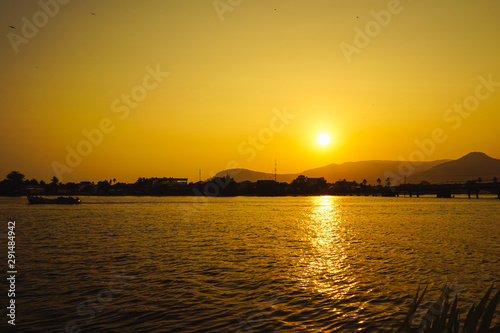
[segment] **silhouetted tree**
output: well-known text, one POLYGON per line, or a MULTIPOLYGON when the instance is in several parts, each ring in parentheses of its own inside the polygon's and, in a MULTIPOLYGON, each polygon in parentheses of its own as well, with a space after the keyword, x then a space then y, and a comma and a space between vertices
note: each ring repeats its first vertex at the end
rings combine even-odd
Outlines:
POLYGON ((390 178, 388 177, 387 176, 386 183, 387 181, 387 186, 391 186, 390 178))
POLYGON ((219 184, 220 186, 220 191, 219 196, 232 196, 237 195, 238 185, 229 175, 226 175, 226 177, 219 177, 220 181, 219 180, 218 182, 216 178, 214 178, 215 182, 219 184))
POLYGON ((299 175, 297 178, 292 181, 291 185, 293 190, 297 193, 304 194, 307 186, 307 177, 303 175, 299 175))
POLYGON ((57 193, 59 188, 59 179, 55 176, 54 175, 51 179, 51 181, 47 188, 47 191, 51 193, 57 193))
POLYGON ((478 183, 481 183, 482 182, 482 178, 480 177, 478 177, 477 180, 478 183))
POLYGON ((327 181, 323 178, 325 177, 320 177, 317 183, 318 189, 320 191, 326 190, 327 188, 327 181))
POLYGON ((260 196, 267 196, 284 195, 285 191, 286 183, 280 183, 273 180, 258 180, 255 184, 249 183, 242 184, 241 188, 242 192, 245 191, 252 194, 256 194, 260 196), (252 193, 250 192, 253 187, 254 192, 252 193))
POLYGON ((367 184, 367 180, 365 179, 363 179, 362 183, 365 187, 367 184))
POLYGON ((493 182, 496 183, 497 183, 498 180, 496 176, 494 177, 493 178, 493 182))
POLYGON ((25 186, 24 181, 25 176, 17 171, 13 171, 8 174, 4 180, 0 182, 0 194, 5 195, 12 196, 23 195, 25 191, 24 190, 25 186))
POLYGON ((356 192, 356 189, 357 183, 353 181, 351 182, 344 179, 345 180, 340 180, 334 183, 333 186, 333 191, 334 193, 343 194, 352 193, 356 192))
POLYGON ((24 182, 25 185, 30 186, 35 186, 39 184, 37 180, 36 179, 32 179, 30 180, 26 179, 24 182))
POLYGON ((382 181, 379 177, 376 181, 380 187, 382 181))
POLYGON ((70 191, 74 192, 78 191, 78 185, 76 183, 72 182, 69 182, 64 185, 64 188, 70 191))
POLYGON ((25 177, 24 175, 17 171, 11 171, 6 177, 6 179, 11 181, 15 183, 22 183, 25 177))
POLYGON ((111 187, 111 184, 106 180, 104 181, 99 181, 97 185, 98 187, 98 191, 105 193, 109 193, 108 192, 111 187))

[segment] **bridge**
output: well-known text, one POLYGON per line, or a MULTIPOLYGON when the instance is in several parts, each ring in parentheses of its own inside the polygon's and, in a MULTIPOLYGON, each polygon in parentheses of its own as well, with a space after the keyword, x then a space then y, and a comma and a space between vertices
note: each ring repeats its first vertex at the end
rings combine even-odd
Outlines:
POLYGON ((394 186, 394 191, 400 195, 407 195, 410 197, 424 195, 435 195, 439 198, 450 198, 455 194, 468 194, 468 197, 474 196, 478 199, 480 193, 487 194, 485 193, 496 194, 500 200, 500 182, 483 183, 477 182, 468 182, 466 183, 442 184, 401 184, 398 186, 394 186))

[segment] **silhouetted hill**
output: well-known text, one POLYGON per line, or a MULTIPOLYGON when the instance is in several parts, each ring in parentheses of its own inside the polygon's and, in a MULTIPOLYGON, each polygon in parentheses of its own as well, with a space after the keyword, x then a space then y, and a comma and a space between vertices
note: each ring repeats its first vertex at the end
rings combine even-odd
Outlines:
MULTIPOLYGON (((379 177, 384 185, 387 175, 392 178, 393 185, 399 185, 398 177, 401 181, 406 173, 408 183, 418 183, 422 181, 427 181, 432 183, 453 182, 463 182, 481 177, 485 181, 491 180, 495 177, 500 177, 500 159, 496 159, 480 152, 472 152, 456 160, 440 160, 418 163, 394 161, 371 161, 349 162, 338 164, 332 164, 294 174, 277 174, 277 180, 281 182, 290 182, 300 174, 314 178, 323 177, 329 182, 334 182, 343 179, 360 182, 365 179, 371 184, 375 184, 379 177), (412 170, 408 171, 408 165, 412 170)), ((224 176, 228 174, 238 182, 246 180, 253 181, 274 179, 274 174, 253 171, 246 169, 231 169, 219 172, 217 176, 224 176)))
POLYGON ((458 159, 437 165, 430 169, 418 172, 408 179, 409 182, 416 183, 425 180, 432 183, 449 182, 463 182, 481 177, 485 181, 491 180, 495 177, 500 177, 500 159, 496 159, 480 152, 472 152, 458 159))
MULTIPOLYGON (((347 162, 342 164, 332 164, 327 166, 304 171, 303 174, 309 177, 324 177, 327 181, 332 182, 336 181, 340 179, 353 180, 361 183, 365 178, 369 184, 376 184, 376 180, 379 178, 382 180, 382 184, 385 184, 386 175, 389 175, 394 186, 399 182, 390 175, 400 176, 399 170, 402 166, 401 161, 390 161, 376 160, 374 161, 347 162)), ((424 162, 417 166, 412 164, 412 166, 415 170, 414 172, 426 170, 449 160, 438 160, 434 161, 424 162)), ((407 171, 406 167, 401 170, 407 171)))
MULTIPOLYGON (((294 174, 277 174, 277 181, 290 183, 294 179, 300 174, 314 178, 323 177, 329 182, 333 182, 344 179, 352 181, 362 182, 364 178, 371 184, 376 184, 376 181, 379 177, 384 185, 387 173, 399 176, 399 169, 401 166, 401 161, 361 161, 359 162, 348 162, 340 164, 332 164, 322 167, 308 170, 294 174)), ((220 177, 228 175, 238 182, 248 180, 253 182, 259 180, 270 180, 274 179, 274 174, 268 173, 258 172, 246 169, 230 169, 219 172, 216 176, 220 177)), ((450 160, 439 160, 437 161, 424 162, 417 166, 413 166, 416 171, 422 171, 430 169, 435 166, 450 160)), ((393 179, 393 186, 399 183, 393 179)))

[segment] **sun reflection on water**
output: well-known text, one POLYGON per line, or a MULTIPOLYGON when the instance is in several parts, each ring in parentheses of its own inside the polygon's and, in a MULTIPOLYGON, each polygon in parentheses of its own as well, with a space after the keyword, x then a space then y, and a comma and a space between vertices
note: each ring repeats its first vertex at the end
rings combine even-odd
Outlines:
POLYGON ((326 294, 335 299, 344 299, 355 282, 353 277, 349 275, 349 266, 345 249, 346 245, 346 230, 343 224, 342 211, 341 205, 339 205, 340 197, 324 196, 311 197, 310 211, 306 213, 302 222, 304 223, 308 240, 311 245, 310 251, 304 255, 300 263, 301 271, 298 273, 303 287, 310 289, 318 293, 326 294))

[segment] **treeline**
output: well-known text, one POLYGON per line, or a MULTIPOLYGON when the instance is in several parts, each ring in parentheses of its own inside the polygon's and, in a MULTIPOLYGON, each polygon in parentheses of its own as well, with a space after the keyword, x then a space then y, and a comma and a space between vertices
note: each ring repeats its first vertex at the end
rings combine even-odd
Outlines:
POLYGON ((323 177, 317 178, 309 178, 303 175, 299 176, 290 183, 267 180, 235 182, 230 176, 222 177, 216 177, 204 182, 187 183, 187 179, 167 178, 140 178, 134 183, 117 182, 116 179, 104 180, 98 182, 62 183, 55 176, 48 183, 34 179, 26 179, 24 175, 17 171, 12 171, 0 183, 0 196, 22 196, 31 194, 42 195, 143 195, 212 196, 271 196, 332 194, 339 195, 378 195, 391 192, 390 179, 386 179, 386 184, 382 186, 382 182, 379 178, 376 185, 368 184, 366 179, 359 183, 355 181, 340 180, 334 183, 328 183, 323 177))

